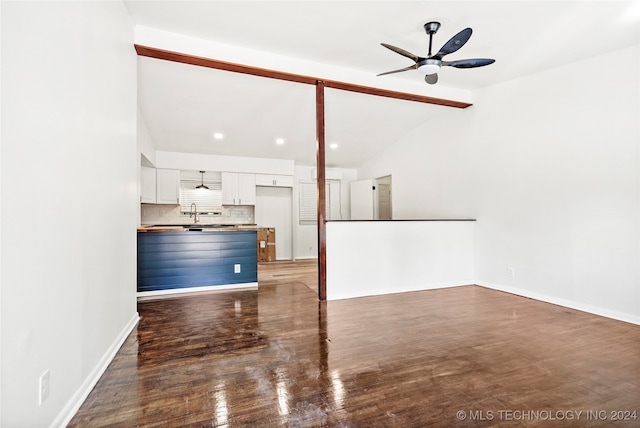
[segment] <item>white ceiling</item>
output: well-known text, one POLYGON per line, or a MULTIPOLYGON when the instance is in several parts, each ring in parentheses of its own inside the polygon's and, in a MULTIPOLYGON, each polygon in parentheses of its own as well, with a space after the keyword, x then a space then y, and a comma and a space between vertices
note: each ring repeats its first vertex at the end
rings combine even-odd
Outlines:
MULTIPOLYGON (((237 1, 125 1, 135 24, 259 51, 364 71, 373 75, 411 65, 410 60, 380 46, 382 41, 424 57, 428 50, 428 39, 422 24, 435 19, 443 25, 434 37, 433 52, 466 26, 475 30, 468 43, 445 60, 481 57, 495 58, 497 63, 482 68, 465 70, 446 67, 439 74, 439 85, 473 90, 640 43, 639 1, 260 1, 237 1)), ((139 105, 157 150, 292 159, 301 164, 315 164, 315 90, 312 86, 263 78, 139 57, 139 105), (215 141, 211 134, 217 131, 225 133, 225 139, 215 141), (285 145, 278 146, 273 141, 278 137, 285 138, 285 145)), ((338 149, 327 151, 327 165, 347 167, 356 166, 433 116, 441 107, 327 89, 326 98, 326 123, 327 143, 338 142, 338 149)), ((414 71, 378 77, 384 79, 421 79, 414 71)))

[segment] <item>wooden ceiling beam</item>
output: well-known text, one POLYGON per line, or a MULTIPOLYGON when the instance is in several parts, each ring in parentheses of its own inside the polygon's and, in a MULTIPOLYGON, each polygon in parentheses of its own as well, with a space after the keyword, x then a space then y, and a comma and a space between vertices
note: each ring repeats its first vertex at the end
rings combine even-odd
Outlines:
POLYGON ((383 89, 332 80, 323 79, 316 77, 297 74, 228 62, 150 47, 136 44, 135 48, 138 55, 153 58, 216 69, 263 77, 312 85, 316 85, 318 81, 324 81, 324 87, 366 94, 410 101, 457 108, 466 108, 473 104, 464 102, 383 89))

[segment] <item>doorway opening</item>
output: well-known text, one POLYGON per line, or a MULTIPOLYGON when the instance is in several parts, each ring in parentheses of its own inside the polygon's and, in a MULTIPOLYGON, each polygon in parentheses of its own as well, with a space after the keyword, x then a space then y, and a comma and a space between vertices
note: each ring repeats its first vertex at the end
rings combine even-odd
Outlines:
POLYGON ((392 220, 392 205, 391 184, 392 180, 391 175, 382 177, 375 179, 375 194, 377 203, 375 205, 376 207, 375 220, 392 220))
POLYGON ((293 255, 292 214, 292 188, 282 187, 268 187, 256 186, 255 221, 259 226, 273 228, 275 231, 275 244, 276 260, 293 260, 293 255))

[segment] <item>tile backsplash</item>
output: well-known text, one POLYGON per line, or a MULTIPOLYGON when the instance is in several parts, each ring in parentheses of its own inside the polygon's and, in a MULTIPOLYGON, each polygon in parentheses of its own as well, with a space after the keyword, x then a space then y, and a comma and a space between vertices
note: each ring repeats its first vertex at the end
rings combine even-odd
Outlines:
MULTIPOLYGON (((180 205, 150 204, 140 204, 142 225, 163 224, 188 224, 193 223, 193 219, 186 215, 181 214, 180 205)), ((199 223, 206 224, 255 224, 254 206, 229 206, 221 208, 221 215, 198 215, 199 223)))

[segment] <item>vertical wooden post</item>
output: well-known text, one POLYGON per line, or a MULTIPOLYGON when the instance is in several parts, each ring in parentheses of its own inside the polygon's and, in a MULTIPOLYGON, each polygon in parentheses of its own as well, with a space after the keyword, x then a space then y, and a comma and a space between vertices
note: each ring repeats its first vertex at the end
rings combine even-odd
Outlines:
POLYGON ((316 84, 316 127, 317 149, 317 220, 318 242, 318 296, 321 301, 326 300, 326 198, 325 175, 325 130, 324 81, 318 80, 316 84))

